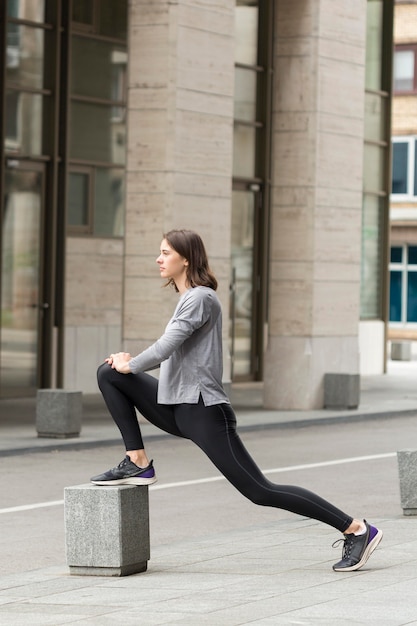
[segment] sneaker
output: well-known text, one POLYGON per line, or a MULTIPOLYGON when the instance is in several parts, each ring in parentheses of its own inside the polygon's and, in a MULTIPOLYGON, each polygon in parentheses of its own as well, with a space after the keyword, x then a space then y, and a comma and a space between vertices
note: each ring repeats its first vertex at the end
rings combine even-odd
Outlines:
POLYGON ((382 531, 364 521, 366 528, 366 532, 362 535, 346 534, 344 540, 340 539, 333 543, 334 548, 340 541, 344 541, 343 551, 341 560, 333 566, 333 571, 352 571, 360 569, 367 561, 380 542, 383 536, 382 531))
POLYGON ((121 485, 125 484, 142 485, 149 485, 155 483, 157 480, 153 466, 153 461, 151 460, 148 466, 144 468, 142 468, 133 463, 128 455, 126 456, 117 467, 113 468, 102 474, 91 478, 90 480, 93 484, 100 485, 121 485))

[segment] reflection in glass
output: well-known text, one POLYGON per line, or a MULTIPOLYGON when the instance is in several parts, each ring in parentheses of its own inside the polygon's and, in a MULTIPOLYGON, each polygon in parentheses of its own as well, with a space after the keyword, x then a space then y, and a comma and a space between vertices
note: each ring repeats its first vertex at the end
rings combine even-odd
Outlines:
POLYGON ((42 89, 43 83, 44 41, 45 32, 42 29, 9 23, 7 26, 7 47, 6 70, 6 78, 8 82, 18 83, 18 86, 42 89))
POLYGON ((392 194, 408 194, 408 142, 393 142, 392 147, 392 194))
POLYGON ((384 189, 384 180, 386 148, 384 147, 371 144, 365 144, 364 151, 364 183, 365 191, 377 192, 384 189))
POLYGON ((93 20, 93 0, 72 0, 72 20, 79 23, 86 24, 92 24, 93 20))
POLYGON ((71 105, 70 146, 70 157, 78 159, 106 163, 114 163, 120 165, 125 165, 125 153, 126 127, 124 121, 114 120, 114 114, 113 107, 73 101, 71 105))
POLYGON ((381 319, 381 308, 382 278, 380 269, 382 266, 382 241, 380 235, 383 223, 384 198, 364 194, 362 233, 362 253, 361 276, 361 319, 381 319))
POLYGON ((407 322, 417 322, 417 271, 408 271, 407 278, 407 322))
POLYGON ((37 328, 39 311, 38 304, 40 222, 41 200, 41 176, 39 172, 31 171, 6 170, 6 188, 3 219, 2 244, 1 309, 1 382, 5 388, 28 387, 36 387, 37 328))
POLYGON ((127 36, 127 0, 101 0, 100 3, 98 30, 99 34, 123 40, 126 40, 127 36))
POLYGON ((391 246, 390 255, 390 262, 393 263, 401 263, 402 261, 402 256, 403 248, 400 246, 391 246))
POLYGON ((414 87, 415 63, 415 54, 413 50, 396 50, 394 53, 394 66, 393 70, 394 76, 394 91, 412 91, 414 87))
POLYGON ((244 2, 238 0, 235 10, 235 63, 239 63, 247 65, 257 65, 257 60, 258 21, 258 13, 259 11, 257 6, 249 6, 244 2))
POLYGON ((97 168, 95 175, 95 189, 94 224, 93 231, 95 236, 123 236, 124 232, 124 170, 120 168, 97 168))
POLYGON ((252 307, 253 273, 254 221, 254 206, 255 196, 253 192, 243 191, 232 191, 232 248, 231 253, 233 274, 232 278, 231 333, 232 346, 231 350, 232 362, 232 377, 247 376, 251 374, 252 307))
POLYGON ((244 68, 236 67, 235 72, 234 110, 234 118, 239 120, 250 121, 256 121, 256 94, 257 74, 255 70, 248 69, 244 68))
POLYGON ((18 0, 7 0, 7 16, 9 17, 28 20, 35 22, 44 22, 45 8, 45 0, 30 0, 26 1, 18 0))
POLYGON ((76 95, 96 97, 96 98, 126 102, 126 77, 127 55, 126 51, 119 49, 113 44, 83 37, 74 36, 72 40, 71 83, 71 92, 76 95), (88 57, 88 63, 84 62, 88 57))
POLYGON ((246 177, 251 178, 255 176, 255 158, 256 136, 256 129, 250 126, 235 124, 233 136, 233 175, 236 177, 246 177))
POLYGON ((386 121, 386 110, 388 103, 387 99, 378 94, 366 92, 365 97, 365 140, 372 141, 380 141, 385 137, 386 121))
POLYGON ((391 322, 402 322, 402 271, 390 271, 390 313, 389 317, 391 322))
POLYGON ((44 104, 42 95, 37 94, 25 93, 12 90, 7 90, 6 94, 5 137, 5 145, 6 151, 27 155, 42 155, 42 109, 44 104))
POLYGON ((68 193, 68 209, 67 222, 69 226, 88 226, 89 200, 89 178, 88 174, 77 172, 72 172, 69 174, 68 193))

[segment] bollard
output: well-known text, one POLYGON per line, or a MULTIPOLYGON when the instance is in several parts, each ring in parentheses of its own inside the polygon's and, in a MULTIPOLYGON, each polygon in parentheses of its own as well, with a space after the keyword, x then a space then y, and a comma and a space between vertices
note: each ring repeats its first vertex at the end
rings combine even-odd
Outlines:
POLYGON ((146 571, 150 553, 148 486, 123 485, 119 486, 100 486, 87 484, 64 488, 66 544, 67 561, 71 574, 101 576, 124 576, 146 571))
POLYGON ((403 510, 403 514, 407 516, 417 515, 417 450, 408 449, 397 452, 397 457, 399 473, 400 487, 401 506, 403 510))
POLYGON ((355 409, 359 406, 360 392, 360 374, 336 373, 326 373, 324 377, 324 408, 329 409, 355 409))
POLYGON ((39 437, 64 438, 78 437, 81 431, 82 411, 82 391, 68 391, 60 389, 40 389, 37 391, 36 410, 36 429, 39 437))

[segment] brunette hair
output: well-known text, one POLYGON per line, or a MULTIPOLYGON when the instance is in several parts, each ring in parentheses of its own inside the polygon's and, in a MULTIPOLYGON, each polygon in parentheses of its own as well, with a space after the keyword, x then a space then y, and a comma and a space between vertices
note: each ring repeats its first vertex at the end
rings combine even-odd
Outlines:
MULTIPOLYGON (((188 265, 186 269, 187 279, 190 287, 203 286, 216 290, 218 284, 216 279, 209 266, 208 259, 204 244, 200 236, 193 231, 184 229, 175 229, 164 234, 163 237, 175 251, 188 261, 188 265)), ((171 278, 165 285, 171 285, 178 291, 174 281, 171 278)))

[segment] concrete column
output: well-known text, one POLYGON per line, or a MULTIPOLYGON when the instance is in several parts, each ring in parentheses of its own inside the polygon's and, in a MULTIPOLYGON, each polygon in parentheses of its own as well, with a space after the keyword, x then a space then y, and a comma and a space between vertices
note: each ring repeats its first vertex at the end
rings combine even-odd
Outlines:
POLYGON ((177 299, 173 292, 162 289, 155 261, 163 233, 173 228, 197 229, 204 239, 213 269, 220 281, 219 293, 224 309, 224 318, 228 319, 228 289, 230 274, 230 229, 233 129, 234 55, 234 0, 179 0, 174 3, 167 0, 131 0, 129 6, 128 140, 124 310, 123 333, 125 348, 136 353, 160 335, 177 299))
POLYGON ((265 360, 264 405, 269 408, 286 409, 310 409, 323 407, 323 381, 325 372, 357 374, 359 370, 358 337, 360 283, 361 231, 366 20, 366 2, 337 0, 277 0, 275 21, 275 82, 273 104, 273 120, 272 227, 271 231, 269 336, 265 360))

